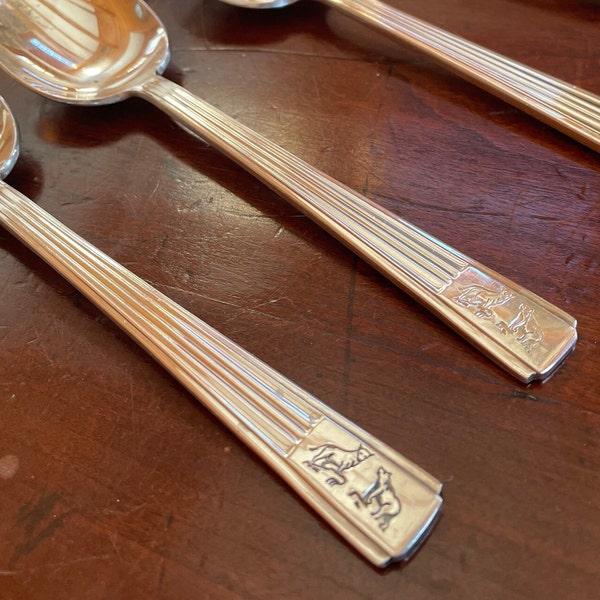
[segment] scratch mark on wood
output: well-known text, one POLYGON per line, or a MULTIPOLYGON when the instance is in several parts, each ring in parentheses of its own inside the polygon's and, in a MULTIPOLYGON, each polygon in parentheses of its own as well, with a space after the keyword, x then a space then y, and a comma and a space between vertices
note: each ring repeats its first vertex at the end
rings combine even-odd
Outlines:
POLYGON ((543 404, 554 405, 561 405, 561 402, 545 398, 540 397, 533 394, 518 390, 513 390, 512 395, 513 397, 522 399, 543 404))
POLYGON ((82 557, 70 560, 53 563, 49 563, 29 568, 17 570, 0 570, 0 576, 16 576, 24 574, 29 574, 47 569, 52 569, 57 570, 63 568, 72 566, 76 564, 101 560, 107 560, 112 557, 108 554, 94 556, 82 557))
POLYGON ((343 410, 347 410, 349 401, 348 395, 350 374, 352 358, 352 346, 351 342, 352 338, 354 314, 354 306, 356 286, 356 276, 358 264, 358 258, 354 255, 348 294, 348 303, 346 317, 346 339, 344 351, 344 361, 343 384, 344 388, 343 401, 344 405, 343 410))

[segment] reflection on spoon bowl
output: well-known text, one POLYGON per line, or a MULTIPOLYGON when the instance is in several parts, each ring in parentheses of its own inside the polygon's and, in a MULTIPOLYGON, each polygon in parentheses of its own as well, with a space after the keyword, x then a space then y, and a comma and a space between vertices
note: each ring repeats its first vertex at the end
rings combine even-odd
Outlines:
POLYGON ((68 0, 62 2, 38 1, 0 0, 0 38, 3 68, 24 84, 43 95, 60 101, 77 104, 99 104, 116 102, 133 94, 133 89, 166 68, 169 58, 169 47, 166 33, 149 9, 138 2, 130 0, 120 0, 121 10, 104 10, 91 4, 68 0))
POLYGON ((245 8, 257 9, 280 8, 288 6, 299 1, 300 0, 221 0, 228 4, 245 8))

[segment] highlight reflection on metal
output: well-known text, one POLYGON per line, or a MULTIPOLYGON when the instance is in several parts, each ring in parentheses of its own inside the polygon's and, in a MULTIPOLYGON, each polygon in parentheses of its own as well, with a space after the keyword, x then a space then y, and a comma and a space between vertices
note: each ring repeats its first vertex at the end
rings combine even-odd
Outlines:
POLYGON ((573 349, 576 341, 576 322, 571 316, 520 286, 439 241, 329 177, 160 75, 169 58, 167 34, 155 14, 138 0, 0 0, 0 66, 16 79, 43 95, 61 101, 84 104, 109 103, 131 95, 143 97, 163 110, 188 130, 200 136, 251 172, 423 304, 509 372, 524 382, 547 378, 573 349), (524 304, 534 310, 544 340, 531 351, 490 323, 477 317, 469 308, 453 300, 463 288, 474 285, 495 289, 502 287, 510 292, 515 301, 505 306, 510 312, 502 316, 508 323, 518 311, 513 304, 524 304), (39 52, 39 41, 52 52, 39 52), (74 20, 74 9, 81 11, 74 20))
POLYGON ((42 52, 47 56, 49 60, 55 60, 61 63, 70 68, 73 68, 75 65, 67 59, 62 56, 48 47, 43 43, 36 38, 31 38, 31 44, 42 52))
MULTIPOLYGON (((349 421, 171 300, 77 235, 14 189, 0 180, 0 222, 81 291, 144 348, 269 465, 351 544, 375 565, 383 566, 391 561, 407 559, 426 537, 441 508, 441 483, 401 455, 349 421), (335 464, 339 484, 332 486, 321 475, 335 464), (318 459, 315 448, 325 449, 318 459), (344 452, 343 448, 358 449, 344 452)), ((18 138, 14 121, 4 101, 0 97, 0 173, 7 174, 18 152, 18 138)))
POLYGON ((17 124, 11 112, 1 96, 0 98, 0 180, 5 178, 11 171, 17 160, 19 155, 19 136, 17 124))
MULTIPOLYGON (((600 97, 588 91, 541 72, 400 11, 377 0, 318 0, 324 4, 331 6, 395 39, 425 53, 431 58, 471 82, 496 95, 596 151, 600 151, 600 97)), ((296 2, 298 0, 222 0, 227 3, 248 8, 279 8, 296 2)))

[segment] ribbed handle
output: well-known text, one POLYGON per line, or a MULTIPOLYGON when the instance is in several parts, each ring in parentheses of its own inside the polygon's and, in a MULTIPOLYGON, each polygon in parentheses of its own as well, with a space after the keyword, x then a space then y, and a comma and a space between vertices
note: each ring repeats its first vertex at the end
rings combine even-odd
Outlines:
POLYGON ((145 85, 138 93, 164 110, 186 128, 200 136, 247 169, 335 236, 391 280, 409 293, 509 372, 524 382, 546 378, 571 351, 576 341, 575 320, 566 313, 532 293, 381 208, 218 110, 171 81, 158 77, 145 85))
POLYGON ((600 152, 600 97, 590 92, 534 69, 418 19, 376 0, 321 0, 360 21, 364 22, 397 40, 418 49, 464 78, 515 105, 526 112, 595 150, 600 152))
POLYGON ((346 419, 174 302, 74 233, 39 207, 0 181, 0 222, 73 284, 154 357, 201 402, 287 481, 312 507, 373 563, 381 566, 410 556, 427 535, 441 508, 440 483, 416 465, 346 419))

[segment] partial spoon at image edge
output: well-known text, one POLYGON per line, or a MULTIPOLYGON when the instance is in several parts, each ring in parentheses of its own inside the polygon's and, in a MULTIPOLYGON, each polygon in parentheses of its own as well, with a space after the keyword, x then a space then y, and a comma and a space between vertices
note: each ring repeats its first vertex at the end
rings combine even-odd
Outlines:
MULTIPOLYGON (((396 41, 409 45, 463 78, 497 96, 596 151, 600 151, 600 97, 591 92, 556 78, 453 34, 376 0, 317 0, 323 4, 335 8, 357 20, 385 34, 396 41)), ((294 3, 299 0, 220 0, 226 3, 241 7, 255 9, 280 8, 294 3)))

